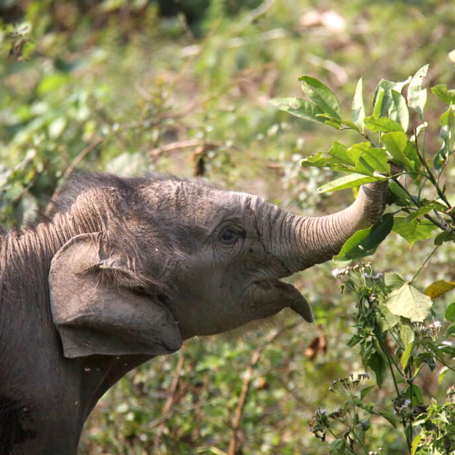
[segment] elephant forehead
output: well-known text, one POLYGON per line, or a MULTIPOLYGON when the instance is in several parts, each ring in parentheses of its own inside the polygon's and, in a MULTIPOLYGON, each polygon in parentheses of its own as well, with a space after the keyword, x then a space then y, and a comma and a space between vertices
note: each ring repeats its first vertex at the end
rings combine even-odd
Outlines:
POLYGON ((158 187, 152 189, 151 196, 156 202, 156 209, 161 211, 163 210, 176 211, 183 215, 203 221, 204 220, 208 221, 214 218, 229 215, 230 212, 234 215, 243 216, 245 212, 255 212, 260 202, 260 198, 246 193, 229 191, 209 186, 198 182, 184 181, 168 181, 158 187))

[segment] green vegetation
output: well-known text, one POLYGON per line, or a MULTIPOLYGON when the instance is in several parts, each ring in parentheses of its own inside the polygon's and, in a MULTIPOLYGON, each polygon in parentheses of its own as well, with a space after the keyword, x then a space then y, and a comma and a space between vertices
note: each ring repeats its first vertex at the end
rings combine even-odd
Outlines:
POLYGON ((248 191, 307 214, 332 212, 346 204, 359 183, 387 179, 390 183, 392 202, 380 223, 351 237, 336 260, 291 278, 312 304, 316 321, 312 326, 286 315, 273 324, 233 337, 192 340, 176 355, 156 359, 132 372, 103 397, 86 426, 81 454, 199 453, 292 454, 328 453, 441 454, 455 453, 453 382, 455 319, 453 249, 455 222, 453 140, 455 71, 453 65, 455 18, 451 4, 440 0, 374 2, 363 0, 334 2, 294 1, 187 0, 183 9, 175 2, 108 0, 102 2, 34 0, 2 3, 0 10, 3 26, 0 36, 0 187, 0 222, 6 228, 20 227, 39 210, 46 213, 47 203, 76 168, 132 174, 148 171, 170 172, 185 176, 200 176, 225 187, 248 191))

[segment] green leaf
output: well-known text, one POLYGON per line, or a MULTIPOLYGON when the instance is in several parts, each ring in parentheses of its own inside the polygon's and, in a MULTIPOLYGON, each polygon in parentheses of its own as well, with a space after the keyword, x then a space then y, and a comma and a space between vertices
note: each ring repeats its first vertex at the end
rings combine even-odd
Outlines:
POLYGON ((398 92, 392 89, 391 94, 392 101, 391 102, 390 115, 389 113, 390 118, 400 124, 404 131, 406 132, 408 128, 409 124, 409 112, 407 106, 406 101, 402 95, 398 92))
POLYGON ((335 439, 335 440, 331 442, 329 449, 329 454, 332 455, 344 455, 346 452, 346 443, 345 439, 335 439))
POLYGON ((325 113, 321 113, 323 114, 318 114, 317 117, 322 119, 323 121, 324 119, 324 124, 331 126, 338 130, 342 129, 342 121, 339 119, 333 117, 325 113))
POLYGON ((324 114, 322 110, 314 104, 308 101, 297 98, 275 98, 270 100, 270 103, 278 108, 295 116, 307 120, 323 124, 325 123, 325 119, 317 116, 320 114, 324 114))
POLYGON ((434 299, 438 297, 455 288, 455 282, 442 280, 438 280, 428 286, 425 290, 424 293, 432 299, 434 299))
POLYGON ((313 77, 307 76, 303 76, 298 79, 302 82, 302 90, 314 104, 315 104, 325 113, 336 119, 341 119, 341 107, 334 93, 325 85, 313 77))
POLYGON ((406 348, 403 353, 400 360, 403 370, 406 369, 407 366, 412 353, 414 342, 410 342, 406 347, 406 348))
POLYGON ((386 150, 381 148, 370 148, 364 152, 360 157, 359 161, 363 160, 372 168, 374 172, 377 172, 386 174, 390 174, 390 166, 387 161, 387 157, 386 150))
POLYGON ((421 88, 423 80, 426 76, 428 71, 429 65, 424 65, 415 73, 410 82, 408 89, 408 106, 419 114, 421 119, 423 119, 423 113, 424 107, 426 103, 427 97, 427 90, 421 88))
POLYGON ((379 388, 381 388, 387 372, 387 365, 385 359, 378 352, 374 352, 367 360, 367 365, 374 371, 376 378, 376 382, 379 388))
POLYGON ((364 127, 363 123, 363 119, 365 118, 365 110, 363 98, 363 80, 364 79, 360 78, 357 84, 352 104, 352 117, 355 124, 362 132, 364 127))
POLYGON ((393 230, 398 234, 407 240, 411 249, 416 241, 430 238, 433 236, 433 232, 437 227, 430 221, 425 220, 413 219, 409 217, 395 217, 394 225, 393 230))
POLYGON ((388 174, 390 173, 390 166, 387 161, 387 157, 385 149, 372 148, 370 142, 355 144, 347 150, 347 154, 355 164, 354 169, 358 173, 372 176, 377 172, 388 174))
POLYGON ((360 398, 363 402, 364 399, 367 395, 369 393, 376 388, 375 387, 374 385, 363 388, 360 392, 360 398))
POLYGON ((332 145, 331 149, 328 152, 329 156, 330 155, 341 162, 345 163, 348 165, 355 165, 354 161, 350 158, 347 151, 347 147, 345 145, 335 141, 332 145))
POLYGON ((411 406, 413 407, 424 403, 423 393, 421 388, 417 385, 414 383, 408 387, 403 391, 403 395, 407 397, 411 400, 411 406))
POLYGON ((446 308, 445 315, 446 320, 451 321, 451 322, 455 321, 455 302, 453 302, 446 308))
POLYGON ((410 455, 416 455, 419 444, 423 436, 422 433, 419 433, 413 440, 412 442, 411 451, 410 455))
POLYGON ((434 160, 434 165, 436 170, 439 171, 443 168, 444 164, 447 162, 448 158, 451 153, 450 147, 451 135, 451 126, 453 119, 454 113, 453 106, 451 106, 440 116, 440 123, 441 127, 439 135, 443 143, 434 160))
POLYGON ((303 159, 300 164, 306 167, 312 166, 321 167, 328 167, 331 169, 344 172, 353 172, 354 161, 348 155, 346 146, 340 143, 335 141, 332 145, 331 149, 326 153, 318 153, 312 156, 303 159))
POLYGON ((433 87, 431 89, 434 95, 435 95, 441 100, 445 103, 449 105, 451 104, 455 104, 455 90, 450 90, 448 89, 446 84, 441 84, 433 87))
POLYGON ((449 326, 446 332, 445 338, 452 337, 455 335, 455 324, 453 324, 449 326))
POLYGON ((410 171, 415 169, 415 163, 408 158, 405 154, 405 150, 407 146, 408 142, 407 135, 403 132, 390 132, 382 135, 381 139, 388 152, 391 154, 394 160, 398 164, 400 164, 410 171))
POLYGON ((414 341, 415 337, 414 331, 410 325, 405 323, 401 323, 400 326, 400 338, 403 343, 404 348, 405 348, 411 343, 414 341))
POLYGON ((360 186, 367 183, 371 183, 377 181, 381 181, 387 179, 384 177, 374 176, 366 176, 362 174, 355 173, 337 179, 322 186, 318 190, 318 192, 322 193, 326 192, 337 191, 349 188, 360 186))
POLYGON ((347 172, 352 171, 352 166, 348 166, 343 162, 325 153, 318 153, 318 154, 311 156, 305 158, 301 160, 300 165, 306 167, 327 167, 331 169, 336 171, 347 172))
POLYGON ((382 109, 385 93, 385 92, 384 88, 380 87, 378 87, 375 93, 373 104, 373 116, 376 117, 381 117, 382 115, 382 109))
POLYGON ((70 75, 61 73, 53 73, 41 80, 38 86, 37 91, 38 95, 41 96, 45 95, 51 92, 55 92, 62 87, 68 84, 72 79, 70 75))
POLYGON ((374 106, 373 115, 380 117, 384 117, 388 115, 392 104, 392 91, 397 91, 395 92, 401 93, 403 87, 407 85, 411 80, 411 76, 407 80, 400 82, 396 82, 385 80, 384 79, 380 81, 376 89, 375 94, 373 106, 374 106))
POLYGON ((385 283, 391 290, 395 290, 401 287, 405 282, 405 281, 401 276, 396 273, 385 273, 385 277, 384 279, 385 283))
POLYGON ((432 302, 430 298, 416 289, 416 288, 406 282, 401 288, 392 292, 389 297, 386 303, 387 307, 392 313, 406 318, 414 322, 422 322, 428 315, 432 306, 432 302))
POLYGON ((395 200, 394 202, 400 205, 407 206, 411 203, 411 199, 407 193, 402 188, 402 187, 397 184, 394 180, 390 180, 389 183, 389 188, 394 195, 398 198, 398 201, 395 200))
POLYGON ((378 319, 378 323, 382 332, 389 331, 400 322, 400 317, 391 313, 383 303, 379 303, 379 309, 382 317, 378 319))
POLYGON ((393 223, 393 214, 385 214, 378 223, 371 227, 364 229, 358 231, 346 241, 338 255, 334 257, 334 259, 344 261, 357 259, 374 254, 379 245, 385 239, 392 229, 393 223))
POLYGON ((455 240, 455 233, 451 231, 444 231, 440 233, 439 233, 434 240, 434 243, 436 246, 446 242, 450 242, 455 240))
POLYGON ((374 132, 392 132, 399 131, 405 133, 401 125, 395 121, 391 119, 384 117, 371 116, 364 119, 364 123, 366 128, 374 132))

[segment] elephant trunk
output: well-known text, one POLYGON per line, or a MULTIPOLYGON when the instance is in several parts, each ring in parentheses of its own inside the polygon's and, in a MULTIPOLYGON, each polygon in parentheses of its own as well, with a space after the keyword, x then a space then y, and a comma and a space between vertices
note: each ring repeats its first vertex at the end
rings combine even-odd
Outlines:
POLYGON ((370 226, 379 220, 384 209, 387 195, 388 182, 377 182, 361 187, 357 199, 347 208, 331 215, 316 217, 302 217, 285 212, 278 208, 274 209, 266 238, 272 239, 273 244, 270 249, 286 268, 286 276, 330 259, 339 252, 345 241, 353 235, 356 231, 370 226))

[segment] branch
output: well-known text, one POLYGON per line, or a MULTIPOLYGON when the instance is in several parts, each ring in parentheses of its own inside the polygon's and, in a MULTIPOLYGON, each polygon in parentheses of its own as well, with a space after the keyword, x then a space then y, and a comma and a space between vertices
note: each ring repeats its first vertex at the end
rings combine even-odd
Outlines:
POLYGON ((241 441, 239 436, 243 414, 243 412, 254 371, 254 367, 259 360, 265 349, 268 345, 285 332, 301 324, 301 320, 295 323, 284 327, 279 330, 280 331, 273 332, 268 336, 263 344, 253 352, 242 382, 242 387, 235 412, 232 427, 232 435, 230 441, 228 452, 228 455, 236 455, 240 453, 241 447, 241 441))
POLYGON ((176 142, 164 145, 153 149, 146 152, 151 160, 155 160, 159 158, 162 154, 169 153, 183 149, 196 147, 203 146, 205 150, 210 149, 221 147, 223 145, 221 142, 213 141, 208 141, 201 139, 191 139, 184 141, 176 142))
POLYGON ((184 358, 183 354, 179 359, 176 366, 174 373, 174 377, 172 382, 168 391, 168 397, 162 411, 163 419, 158 428, 156 437, 153 448, 152 453, 158 453, 159 445, 161 441, 161 437, 164 431, 165 427, 166 420, 168 417, 172 406, 174 402, 180 376, 180 375, 183 366, 184 358))

